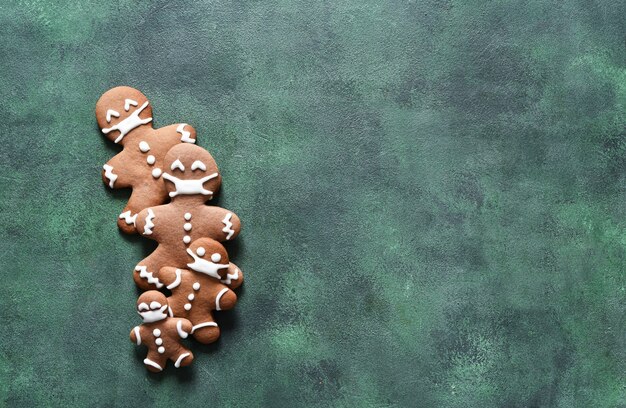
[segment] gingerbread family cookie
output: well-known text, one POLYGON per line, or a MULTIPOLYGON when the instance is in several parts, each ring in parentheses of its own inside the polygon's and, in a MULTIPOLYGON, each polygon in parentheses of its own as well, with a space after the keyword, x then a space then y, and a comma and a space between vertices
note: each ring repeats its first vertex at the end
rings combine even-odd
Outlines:
POLYGON ((170 149, 165 156, 163 175, 166 189, 171 199, 170 203, 144 209, 138 214, 135 222, 138 233, 159 243, 155 251, 136 265, 134 272, 135 283, 142 289, 161 289, 164 285, 157 277, 162 267, 186 268, 188 261, 187 249, 194 240, 205 237, 221 242, 234 239, 240 231, 240 220, 233 212, 219 207, 206 205, 206 201, 210 200, 219 188, 221 180, 216 164, 211 155, 203 148, 190 144, 178 144, 170 149))
POLYGON ((103 166, 102 177, 105 184, 114 189, 131 188, 132 192, 127 204, 118 218, 118 226, 124 233, 136 233, 134 222, 138 213, 143 209, 164 203, 167 199, 167 192, 161 177, 164 171, 164 157, 170 148, 181 143, 196 143, 196 131, 190 126, 184 123, 171 125, 157 129, 152 128, 152 109, 145 95, 132 87, 120 86, 111 89, 102 95, 96 105, 96 116, 99 127, 108 139, 122 146, 123 150, 103 166))
POLYGON ((148 354, 143 361, 147 369, 154 372, 158 372, 163 370, 168 359, 172 361, 177 368, 191 364, 194 358, 193 353, 182 345, 181 340, 187 338, 193 327, 190 321, 184 318, 170 317, 170 310, 165 295, 157 291, 147 291, 140 296, 137 301, 137 311, 143 320, 143 324, 132 329, 130 333, 130 339, 138 345, 144 344, 148 349, 148 354))
POLYGON ((243 283, 243 275, 237 266, 229 262, 228 255, 223 246, 215 240, 203 238, 193 242, 187 249, 189 257, 188 269, 182 269, 170 267, 162 268, 159 273, 159 279, 173 294, 167 299, 174 316, 186 318, 192 323, 191 333, 197 341, 207 344, 216 341, 220 334, 220 330, 213 318, 213 311, 229 310, 235 306, 238 296, 232 291, 243 283))

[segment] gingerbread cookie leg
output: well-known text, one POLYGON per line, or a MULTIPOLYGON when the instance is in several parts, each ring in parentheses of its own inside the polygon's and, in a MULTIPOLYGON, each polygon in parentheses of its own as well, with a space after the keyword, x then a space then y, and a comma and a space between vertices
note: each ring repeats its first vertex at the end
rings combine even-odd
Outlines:
POLYGON ((192 329, 192 334, 195 339, 199 342, 205 344, 209 344, 215 342, 219 338, 220 334, 220 330, 216 322, 211 320, 195 324, 192 329))
POLYGON ((167 360, 164 356, 156 351, 148 351, 147 357, 143 361, 143 362, 148 370, 154 372, 158 372, 162 371, 165 367, 167 360))
POLYGON ((158 278, 158 272, 164 259, 168 259, 165 249, 159 245, 155 251, 136 265, 133 273, 134 281, 139 288, 143 290, 158 289, 162 289, 164 285, 158 278))
POLYGON ((189 365, 193 362, 194 358, 193 354, 188 350, 182 350, 179 354, 175 356, 171 356, 170 359, 174 364, 176 368, 184 367, 189 365))

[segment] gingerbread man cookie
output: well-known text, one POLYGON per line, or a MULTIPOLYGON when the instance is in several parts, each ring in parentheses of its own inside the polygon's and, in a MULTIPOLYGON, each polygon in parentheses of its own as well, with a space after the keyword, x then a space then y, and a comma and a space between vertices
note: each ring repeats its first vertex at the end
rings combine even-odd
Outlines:
POLYGON ((102 177, 105 184, 114 189, 123 188, 132 188, 132 193, 126 206, 118 218, 118 226, 125 233, 136 233, 134 222, 138 213, 145 208, 161 204, 167 201, 167 192, 161 177, 163 170, 163 159, 168 150, 175 145, 185 142, 194 144, 196 140, 196 131, 187 124, 176 124, 157 129, 152 128, 152 109, 145 95, 133 88, 121 86, 109 90, 102 95, 96 105, 96 117, 99 126, 108 139, 122 146, 123 150, 103 166, 102 177))
POLYGON ((165 156, 163 177, 171 202, 163 205, 142 210, 136 218, 136 228, 140 234, 159 243, 155 251, 136 265, 134 272, 135 283, 142 289, 161 289, 164 285, 159 281, 158 274, 162 267, 185 268, 187 261, 187 249, 193 240, 206 237, 222 242, 234 239, 240 232, 240 220, 233 212, 219 207, 205 205, 206 201, 211 199, 220 186, 221 180, 216 163, 208 152, 199 146, 188 144, 179 144, 170 149, 165 156))
POLYGON ((223 246, 215 240, 203 238, 193 242, 187 250, 191 262, 187 264, 190 270, 167 267, 161 269, 159 273, 159 279, 172 293, 168 301, 174 316, 189 319, 193 326, 190 332, 197 341, 207 344, 216 341, 220 334, 220 330, 213 318, 213 311, 228 310, 234 307, 237 301, 237 295, 232 291, 243 283, 243 275, 237 266, 229 262, 228 255, 223 246))
POLYGON ((149 350, 147 356, 143 361, 147 369, 153 372, 159 372, 163 370, 168 359, 172 361, 176 368, 190 365, 194 358, 193 353, 181 344, 181 339, 187 338, 193 327, 190 321, 184 318, 169 317, 170 310, 165 295, 157 291, 147 291, 140 296, 137 301, 137 310, 143 320, 143 324, 134 328, 130 333, 130 339, 138 345, 145 344, 149 350))

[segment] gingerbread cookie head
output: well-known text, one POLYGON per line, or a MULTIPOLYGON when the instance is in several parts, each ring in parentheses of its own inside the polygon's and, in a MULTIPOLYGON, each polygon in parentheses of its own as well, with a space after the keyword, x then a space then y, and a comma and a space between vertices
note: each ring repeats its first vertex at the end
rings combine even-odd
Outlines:
POLYGON ((163 293, 156 291, 147 291, 140 296, 137 301, 137 311, 145 323, 151 323, 163 320, 168 317, 168 304, 167 299, 163 293))
POLYGON ((107 138, 115 143, 123 144, 125 136, 130 132, 139 127, 146 126, 151 127, 152 115, 152 109, 146 96, 138 90, 127 86, 121 86, 110 89, 101 96, 96 105, 96 116, 98 124, 107 138))
POLYGON ((190 262, 186 265, 193 271, 221 280, 225 278, 227 274, 229 266, 229 260, 228 255, 224 247, 218 242, 209 238, 202 238, 192 242, 186 251, 190 257, 190 262))
POLYGON ((180 144, 171 148, 166 155, 164 161, 165 167, 162 176, 166 183, 166 188, 173 202, 181 197, 185 197, 188 200, 204 202, 213 198, 213 194, 220 188, 221 180, 217 166, 212 156, 204 149, 196 145, 188 144, 180 144))

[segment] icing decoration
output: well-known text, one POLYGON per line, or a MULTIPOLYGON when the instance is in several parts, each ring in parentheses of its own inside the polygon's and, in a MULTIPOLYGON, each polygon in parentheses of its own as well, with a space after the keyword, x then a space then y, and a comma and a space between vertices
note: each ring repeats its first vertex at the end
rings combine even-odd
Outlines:
POLYGON ((230 289, 226 288, 223 288, 218 294, 215 301, 216 306, 216 310, 219 311, 221 310, 220 304, 220 300, 223 295, 230 289))
POLYGON ((153 165, 154 164, 156 160, 155 156, 151 155, 149 155, 146 160, 149 165, 153 165))
POLYGON ((188 333, 183 330, 182 326, 182 322, 180 319, 177 323, 176 328, 177 326, 177 331, 180 337, 183 338, 183 339, 188 337, 188 333))
POLYGON ((183 142, 190 143, 194 143, 197 141, 196 140, 189 137, 191 133, 189 131, 185 131, 184 128, 188 124, 180 124, 177 128, 177 132, 181 134, 181 141, 183 142))
POLYGON ((194 262, 187 264, 188 267, 197 272, 206 274, 207 275, 219 279, 222 277, 218 274, 218 270, 228 268, 229 264, 222 264, 214 263, 198 257, 189 247, 186 252, 194 259, 194 262))
POLYGON ((181 282, 181 271, 178 269, 176 269, 175 273, 176 275, 176 280, 169 285, 165 287, 170 290, 178 286, 181 282))
POLYGON ((218 326, 217 323, 213 322, 204 322, 206 323, 201 323, 192 327, 191 333, 193 334, 195 331, 196 330, 202 328, 202 327, 211 326, 217 327, 218 326))
POLYGON ((148 143, 144 141, 141 141, 139 144, 139 148, 141 152, 145 153, 149 151, 150 149, 150 147, 148 143))
POLYGON ((188 295, 188 299, 189 301, 193 301, 195 297, 196 296, 192 293, 188 295))
POLYGON ((149 306, 146 303, 142 303, 138 305, 138 310, 141 311, 149 310, 149 306))
POLYGON ((162 320, 167 318, 166 310, 169 306, 165 305, 160 308, 156 310, 143 311, 137 312, 142 316, 144 323, 150 323, 162 320))
POLYGON ((232 217, 232 213, 227 213, 222 222, 225 226, 222 230, 223 232, 227 234, 226 239, 227 241, 231 238, 235 231, 232 228, 232 222, 230 221, 232 217))
POLYGON ((157 338, 155 341, 155 344, 158 345, 162 345, 163 341, 161 338, 157 338))
POLYGON ((151 235, 153 231, 152 230, 153 226, 154 228, 154 224, 152 221, 155 217, 155 215, 152 209, 148 209, 148 214, 145 219, 145 223, 143 235, 151 235))
POLYGON ((198 247, 196 251, 196 253, 199 255, 197 256, 203 257, 205 254, 205 249, 202 247, 198 247))
POLYGON ((134 328, 134 332, 136 337, 136 344, 139 345, 141 344, 141 338, 140 333, 139 326, 137 326, 134 328))
POLYGON ((113 167, 109 165, 106 164, 102 167, 105 171, 105 176, 109 181, 109 186, 110 188, 114 188, 114 184, 118 177, 118 175, 114 174, 113 171, 113 167))
POLYGON ((143 361, 145 365, 148 365, 153 367, 159 370, 160 371, 162 371, 162 367, 160 365, 153 361, 147 358, 143 361))
POLYGON ((193 289, 197 291, 198 290, 200 289, 200 284, 199 282, 195 282, 192 287, 193 287, 193 289))
POLYGON ((227 285, 230 285, 232 281, 232 280, 236 280, 239 279, 239 270, 237 267, 235 271, 233 274, 227 274, 226 278, 219 281, 227 285))
POLYGON ((178 159, 172 163, 171 168, 172 171, 176 169, 177 168, 181 170, 183 173, 185 170, 185 168, 181 161, 178 159))
POLYGON ((112 109, 108 109, 106 113, 106 119, 107 123, 110 123, 111 121, 111 117, 118 117, 120 116, 119 112, 116 111, 112 109))
POLYGON ((157 353, 163 354, 165 352, 165 348, 163 346, 159 346, 161 347, 158 347, 157 351, 159 352, 157 353))
MULTIPOLYGON (((212 262, 216 262, 216 263, 220 261, 221 259, 221 255, 219 253, 215 253, 211 255, 211 258, 212 262)), ((197 251, 198 253, 200 252, 198 251, 197 251)))
POLYGON ((185 220, 189 221, 190 220, 192 216, 191 213, 186 213, 184 216, 185 220))
POLYGON ((184 309, 188 311, 192 308, 192 305, 188 303, 187 302, 184 306, 184 309))
POLYGON ((184 353, 179 356, 174 365, 175 365, 176 368, 179 368, 182 361, 182 360, 190 355, 190 353, 184 353))
POLYGON ((202 161, 198 160, 197 160, 192 163, 191 168, 192 171, 198 169, 198 168, 202 170, 202 171, 206 171, 206 167, 204 163, 202 161))
POLYGON ((138 104, 138 102, 134 100, 130 99, 125 99, 125 103, 124 106, 125 111, 128 111, 130 109, 130 105, 135 106, 139 105, 138 104))
POLYGON ((154 178, 158 178, 160 177, 162 172, 160 168, 156 168, 152 170, 152 175, 154 178))
POLYGON ((134 225, 136 220, 137 214, 131 216, 131 211, 129 210, 119 215, 119 219, 124 219, 125 223, 129 225, 133 224, 134 225))
POLYGON ((120 135, 115 139, 114 143, 118 143, 122 140, 124 136, 137 127, 141 125, 146 124, 152 121, 152 117, 144 119, 139 118, 139 115, 143 109, 149 105, 147 100, 141 107, 137 109, 130 115, 126 118, 115 125, 109 128, 103 128, 102 131, 105 135, 115 130, 120 131, 120 135))
POLYGON ((136 271, 140 272, 139 277, 147 280, 149 284, 154 284, 157 288, 161 288, 163 285, 159 280, 159 279, 154 277, 152 272, 148 272, 146 266, 139 266, 139 265, 135 267, 135 271, 136 271))
POLYGON ((183 227, 185 231, 190 231, 192 228, 192 224, 190 223, 185 223, 183 227))
POLYGON ((204 189, 203 185, 205 182, 218 176, 218 173, 214 173, 203 178, 199 179, 183 180, 164 172, 163 174, 163 178, 174 183, 176 188, 176 190, 168 194, 172 198, 178 195, 193 195, 197 194, 210 195, 212 196, 213 192, 209 190, 204 189))
POLYGON ((189 244, 191 240, 191 237, 189 235, 185 235, 183 238, 183 242, 186 244, 189 244))
POLYGON ((158 329, 153 330, 153 335, 156 337, 160 337, 161 333, 160 329, 156 328, 158 329))

